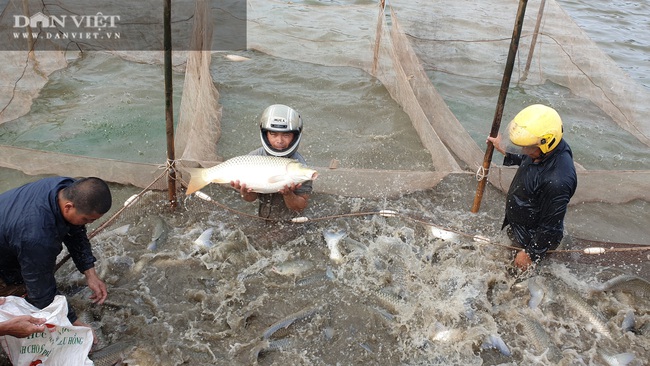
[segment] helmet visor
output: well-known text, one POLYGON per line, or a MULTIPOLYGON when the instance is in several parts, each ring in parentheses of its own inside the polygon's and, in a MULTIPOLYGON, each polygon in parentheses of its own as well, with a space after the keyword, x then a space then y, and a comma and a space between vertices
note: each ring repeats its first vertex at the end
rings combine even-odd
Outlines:
POLYGON ((529 132, 529 130, 524 126, 519 125, 514 119, 508 126, 504 134, 503 139, 505 146, 505 152, 513 154, 523 154, 527 155, 533 153, 544 143, 543 139, 529 132))

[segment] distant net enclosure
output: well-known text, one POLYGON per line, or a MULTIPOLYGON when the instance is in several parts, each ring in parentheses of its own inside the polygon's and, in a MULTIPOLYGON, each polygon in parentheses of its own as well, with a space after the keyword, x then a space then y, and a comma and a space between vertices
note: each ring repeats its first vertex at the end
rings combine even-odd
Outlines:
MULTIPOLYGON (((326 160, 315 159, 321 175, 314 185, 315 191, 352 196, 385 196, 433 187, 448 174, 474 174, 482 162, 485 137, 489 132, 518 4, 515 0, 504 0, 489 2, 417 1, 398 0, 387 3, 371 1, 337 2, 285 1, 248 1, 246 10, 247 50, 210 51, 215 41, 211 16, 218 10, 202 1, 174 2, 175 20, 191 22, 191 33, 183 36, 193 43, 192 50, 174 53, 175 68, 184 70, 182 91, 176 129, 176 168, 183 183, 190 178, 183 172, 186 166, 210 166, 231 156, 252 150, 251 146, 221 144, 221 141, 254 141, 255 119, 266 105, 249 103, 245 122, 223 126, 236 102, 222 103, 220 98, 228 98, 228 90, 218 90, 223 77, 213 71, 215 63, 224 62, 226 53, 250 56, 256 51, 283 60, 337 68, 354 68, 379 81, 410 121, 411 129, 370 137, 388 146, 399 136, 414 133, 425 152, 427 162, 416 161, 412 166, 396 165, 384 170, 381 164, 342 165, 330 170, 326 160), (217 146, 226 146, 231 150, 218 152, 217 146)), ((579 187, 572 203, 599 201, 617 203, 640 199, 649 201, 648 138, 648 90, 634 82, 579 29, 555 1, 529 1, 517 59, 504 114, 503 127, 517 111, 532 103, 546 103, 559 111, 565 122, 565 137, 571 143, 579 169, 579 187)), ((133 147, 132 158, 107 159, 79 154, 62 155, 63 147, 46 151, 22 148, 19 140, 4 136, 0 150, 0 165, 32 174, 96 175, 117 183, 148 187, 166 167, 164 133, 152 140, 158 144, 156 161, 142 161, 133 147)), ((3 101, 2 128, 15 122, 43 85, 43 81, 27 83, 57 68, 44 69, 39 59, 60 59, 71 52, 49 51, 53 53, 22 53, 2 54, 13 69, 3 74, 3 101)), ((319 147, 316 141, 327 133, 328 120, 343 118, 335 105, 322 115, 310 116, 305 132, 313 144, 303 143, 301 151, 315 152, 319 147)), ((515 169, 501 167, 498 155, 489 173, 490 183, 506 191, 515 169)), ((107 50, 127 60, 162 63, 161 53, 107 50)), ((400 118, 398 113, 381 122, 358 114, 348 121, 368 128, 400 118)), ((276 80, 276 93, 259 98, 263 101, 284 102, 284 85, 276 80)), ((162 115, 163 104, 159 98, 150 109, 162 115)), ((152 189, 165 189, 164 180, 160 180, 152 189)), ((396 146, 395 154, 416 155, 420 152, 405 153, 396 146)), ((159 117, 160 125, 155 127, 164 130, 164 119, 159 117)), ((246 86, 255 93, 255 81, 246 86)), ((41 6, 37 10, 47 12, 50 6, 41 6)), ((314 108, 306 104, 300 112, 314 108)), ((351 88, 350 84, 332 87, 351 88)), ((310 100, 313 106, 323 101, 310 100)))

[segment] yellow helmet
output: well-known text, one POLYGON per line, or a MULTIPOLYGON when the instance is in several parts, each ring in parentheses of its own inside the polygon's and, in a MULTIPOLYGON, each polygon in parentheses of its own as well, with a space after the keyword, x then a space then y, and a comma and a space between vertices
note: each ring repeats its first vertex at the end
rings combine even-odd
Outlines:
POLYGON ((545 154, 551 151, 558 145, 562 138, 563 134, 563 128, 562 121, 558 113, 554 109, 544 105, 536 104, 525 108, 518 113, 510 123, 507 130, 511 143, 520 147, 526 147, 537 146, 545 154))

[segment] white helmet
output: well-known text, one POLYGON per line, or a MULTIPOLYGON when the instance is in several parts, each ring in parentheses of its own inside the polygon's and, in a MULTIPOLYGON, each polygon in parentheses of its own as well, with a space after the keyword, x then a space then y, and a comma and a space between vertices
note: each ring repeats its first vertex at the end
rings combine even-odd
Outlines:
POLYGON ((280 157, 287 157, 294 153, 297 149, 301 139, 303 124, 301 117, 295 110, 285 105, 276 104, 270 106, 265 109, 260 118, 260 134, 263 147, 268 154, 280 157), (278 150, 272 147, 268 140, 267 131, 280 132, 288 132, 293 133, 294 137, 289 147, 283 150, 278 150))

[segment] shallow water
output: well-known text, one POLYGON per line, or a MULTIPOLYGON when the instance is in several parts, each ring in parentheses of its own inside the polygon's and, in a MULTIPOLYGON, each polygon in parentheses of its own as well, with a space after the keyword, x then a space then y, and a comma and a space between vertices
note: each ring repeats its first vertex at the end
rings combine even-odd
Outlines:
MULTIPOLYGON (((102 345, 134 340, 136 348, 127 357, 129 365, 333 364, 522 365, 527 364, 606 365, 605 357, 629 351, 636 356, 630 365, 648 364, 650 320, 648 299, 625 290, 590 294, 589 289, 624 272, 649 278, 647 250, 639 255, 646 262, 611 266, 548 259, 533 273, 519 277, 512 272, 510 251, 494 245, 506 242, 500 228, 503 217, 503 194, 488 187, 479 215, 469 213, 477 182, 468 177, 449 177, 433 190, 379 201, 314 194, 305 215, 313 219, 385 209, 399 210, 402 216, 365 215, 329 218, 301 225, 269 226, 252 219, 191 199, 174 215, 163 209, 164 195, 148 198, 143 209, 125 213, 122 219, 92 241, 99 259, 98 270, 109 287, 109 300, 105 306, 89 306, 81 275, 68 262, 57 274, 76 310, 92 314, 102 345), (578 292, 592 310, 602 315, 612 339, 596 330, 596 325, 568 303, 566 292, 549 293, 553 285, 565 285, 578 292), (342 240, 343 264, 331 262, 322 231, 330 228, 345 229, 349 238, 342 240), (271 267, 294 259, 312 262, 312 269, 295 277, 275 274, 271 267), (146 250, 159 216, 171 226, 168 237, 155 252, 146 250), (528 277, 537 274, 546 294, 538 309, 529 309, 528 277), (543 341, 557 349, 555 354, 540 349, 541 340, 530 337, 529 323, 537 320, 543 341), (500 335, 511 355, 481 346, 492 335, 500 335), (201 247, 193 242, 205 230, 213 227, 212 248, 201 247), (265 340, 261 336, 273 325, 294 315, 294 321, 265 340), (620 330, 625 314, 631 310, 636 318, 635 333, 620 330), (425 223, 467 234, 440 238, 425 223), (127 234, 107 232, 128 223, 127 234), (491 244, 473 240, 474 234, 489 238, 491 244)), ((224 135, 236 134, 238 139, 221 139, 218 149, 234 154, 245 153, 259 145, 254 120, 266 105, 275 102, 298 103, 307 129, 301 150, 311 163, 327 166, 331 158, 341 159, 346 167, 427 169, 430 159, 405 127, 406 117, 375 82, 354 69, 320 67, 279 60, 250 51, 252 63, 225 63, 215 57, 211 69, 220 89, 224 114, 224 135), (380 121, 365 131, 354 121, 380 121), (359 136, 365 137, 360 145, 339 143, 359 136), (398 143, 393 132, 398 131, 409 139, 398 143)), ((14 134, 32 147, 84 154, 106 154, 127 160, 157 162, 163 160, 163 129, 153 132, 163 113, 149 104, 161 105, 158 66, 123 63, 108 56, 92 55, 73 64, 75 79, 63 70, 24 120, 34 128, 14 134), (114 140, 106 151, 96 150, 106 143, 101 124, 114 119, 123 124, 123 136, 114 140), (142 75, 122 79, 133 82, 107 90, 97 85, 114 75, 142 75), (127 143, 135 135, 148 143, 137 142, 139 154, 127 143), (71 121, 72 105, 81 112, 71 121), (138 116, 123 110, 138 110, 138 116)), ((567 232, 596 240, 647 243, 648 202, 633 202, 618 206, 594 204, 572 206, 567 216, 567 232)), ((569 115, 581 121, 568 124, 576 160, 587 167, 647 168, 648 155, 612 130, 601 131, 602 140, 590 142, 588 129, 603 129, 599 115, 583 104, 569 115), (621 143, 632 153, 620 155, 621 143)), ((491 120, 495 101, 481 98, 449 100, 451 79, 436 83, 461 121, 491 120)), ((242 202, 234 191, 212 185, 204 190, 224 205, 254 216, 257 206, 242 202)), ((508 100, 573 99, 554 84, 530 90, 513 92, 508 100)), ((0 192, 37 178, 0 168, 0 192)), ((136 189, 113 186, 116 210, 136 189)), ((640 67, 644 56, 623 57, 640 67)), ((482 143, 481 127, 469 131, 482 143)), ((638 41, 649 35, 640 31, 638 41)))
MULTIPOLYGON (((637 357, 630 365, 645 365, 650 321, 647 295, 618 291, 590 293, 598 284, 623 273, 647 273, 647 263, 612 267, 548 260, 528 275, 517 275, 510 266, 511 252, 496 245, 506 243, 500 225, 502 196, 488 188, 483 212, 474 215, 459 207, 470 206, 469 198, 459 192, 475 186, 469 177, 449 177, 435 189, 393 199, 373 200, 315 194, 305 216, 313 220, 306 224, 266 224, 190 197, 173 215, 164 208, 164 194, 141 197, 137 208, 126 211, 111 227, 93 239, 99 261, 96 268, 109 287, 109 299, 104 306, 89 306, 82 277, 69 262, 56 274, 75 309, 92 317, 102 346, 120 341, 132 341, 137 345, 127 357, 129 365, 173 365, 292 364, 301 365, 368 364, 449 365, 542 364, 601 365, 603 357, 629 351, 637 357), (330 260, 323 230, 345 230, 348 236, 339 243, 344 256, 342 264, 330 260), (567 300, 569 291, 576 291, 591 310, 603 317, 606 330, 597 331, 596 325, 567 300), (308 261, 313 265, 308 271, 289 276, 273 272, 273 266, 297 260, 308 261), (554 355, 539 348, 541 340, 529 337, 526 329, 528 322, 538 322, 548 343, 560 350, 554 355), (155 226, 160 217, 169 225, 168 238, 153 251, 147 249, 155 226), (545 295, 538 309, 528 308, 530 293, 527 280, 536 275, 545 295), (482 346, 489 337, 499 335, 510 354, 482 346), (625 313, 634 311, 637 333, 620 330, 625 313), (209 248, 193 242, 209 227, 214 230, 209 248), (384 209, 400 211, 397 218, 365 213, 384 209), (128 224, 126 233, 110 231, 128 224), (430 228, 452 230, 441 235, 430 228), (342 213, 353 213, 347 217, 335 217, 342 213), (491 242, 479 240, 477 234, 491 242)), ((238 212, 254 214, 256 204, 244 203, 230 188, 208 187, 205 193, 238 212)), ((116 190, 116 202, 128 196, 129 190, 116 190)))

